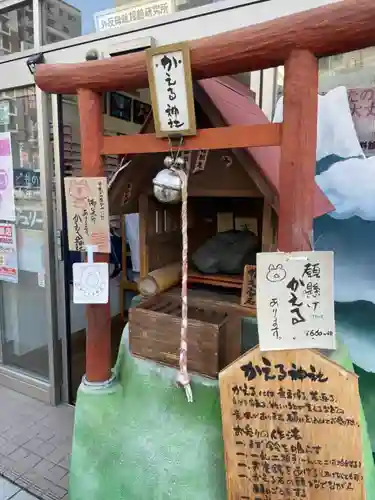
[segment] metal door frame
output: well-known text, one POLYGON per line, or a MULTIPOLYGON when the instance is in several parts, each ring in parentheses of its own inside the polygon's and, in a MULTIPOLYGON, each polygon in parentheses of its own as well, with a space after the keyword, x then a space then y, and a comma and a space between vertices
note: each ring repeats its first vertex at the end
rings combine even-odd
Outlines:
POLYGON ((70 309, 69 283, 67 279, 68 267, 68 262, 66 256, 68 255, 67 230, 63 172, 64 158, 63 143, 64 145, 63 132, 63 116, 62 95, 51 95, 52 118, 53 148, 55 175, 55 245, 56 290, 56 296, 59 306, 57 312, 58 336, 61 340, 61 351, 62 357, 60 366, 62 378, 61 396, 62 402, 70 403, 72 395, 71 392, 71 350, 70 346, 71 332, 70 309))

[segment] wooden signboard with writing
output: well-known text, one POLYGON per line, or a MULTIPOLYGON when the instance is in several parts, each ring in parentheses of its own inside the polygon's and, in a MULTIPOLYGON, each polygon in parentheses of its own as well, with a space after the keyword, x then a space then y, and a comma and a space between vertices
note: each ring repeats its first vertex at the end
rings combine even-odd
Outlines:
POLYGON ((66 199, 68 228, 69 248, 72 251, 85 251, 87 245, 92 245, 96 246, 99 253, 110 253, 109 213, 108 206, 108 197, 107 180, 103 177, 69 177, 64 179, 66 199))
POLYGON ((242 287, 241 300, 241 305, 248 308, 255 310, 256 308, 256 266, 252 265, 246 265, 244 269, 243 283, 242 287))
POLYGON ((146 50, 146 58, 155 127, 156 137, 185 136, 196 135, 196 122, 192 81, 189 46, 185 43, 180 43, 146 50))
POLYGON ((356 375, 347 371, 316 352, 308 350, 260 352, 258 347, 250 351, 223 370, 219 377, 226 464, 228 500, 295 500, 305 498, 311 500, 365 500, 363 479, 360 419, 360 402, 356 375))

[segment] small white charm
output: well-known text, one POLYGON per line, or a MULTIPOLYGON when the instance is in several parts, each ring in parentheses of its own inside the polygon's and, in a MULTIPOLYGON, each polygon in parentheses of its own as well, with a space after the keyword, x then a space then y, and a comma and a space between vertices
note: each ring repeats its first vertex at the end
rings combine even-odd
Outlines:
POLYGON ((76 304, 104 304, 108 303, 109 291, 109 269, 107 263, 73 263, 73 302, 76 304))

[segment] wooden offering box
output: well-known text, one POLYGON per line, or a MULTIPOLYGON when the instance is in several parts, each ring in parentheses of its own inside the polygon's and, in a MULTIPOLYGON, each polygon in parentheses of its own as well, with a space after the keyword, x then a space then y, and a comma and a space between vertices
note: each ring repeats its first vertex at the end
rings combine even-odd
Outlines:
MULTIPOLYGON (((130 309, 130 349, 134 355, 154 360, 177 368, 179 361, 181 319, 181 299, 162 294, 142 301, 139 305, 130 309)), ((216 378, 220 369, 220 354, 227 317, 225 312, 201 305, 196 301, 189 300, 188 319, 188 370, 194 372, 216 378)))

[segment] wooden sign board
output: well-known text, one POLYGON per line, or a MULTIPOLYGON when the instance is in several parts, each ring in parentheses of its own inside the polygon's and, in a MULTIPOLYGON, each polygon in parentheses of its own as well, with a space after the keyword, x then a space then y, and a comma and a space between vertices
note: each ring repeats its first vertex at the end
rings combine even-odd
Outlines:
POLYGON ((69 249, 72 251, 85 251, 87 245, 91 245, 96 246, 99 253, 110 253, 109 211, 108 206, 108 198, 107 179, 100 177, 68 177, 64 179, 67 211, 69 249))
POLYGON ((311 500, 364 500, 365 496, 363 479, 360 416, 360 402, 356 375, 347 371, 316 352, 306 350, 261 352, 257 346, 222 371, 219 376, 223 432, 225 450, 228 500, 297 500, 305 498, 311 500))
POLYGON ((257 282, 256 286, 257 304, 257 314, 260 350, 265 351, 283 349, 335 349, 336 345, 334 310, 333 275, 333 252, 318 251, 316 252, 263 252, 257 254, 257 282))
POLYGON ((146 58, 156 135, 158 137, 191 136, 196 134, 196 122, 192 81, 189 45, 184 43, 170 45, 146 50, 146 58))
POLYGON ((248 308, 256 310, 256 274, 257 270, 255 265, 246 265, 244 269, 243 283, 242 287, 241 300, 241 305, 248 308))

